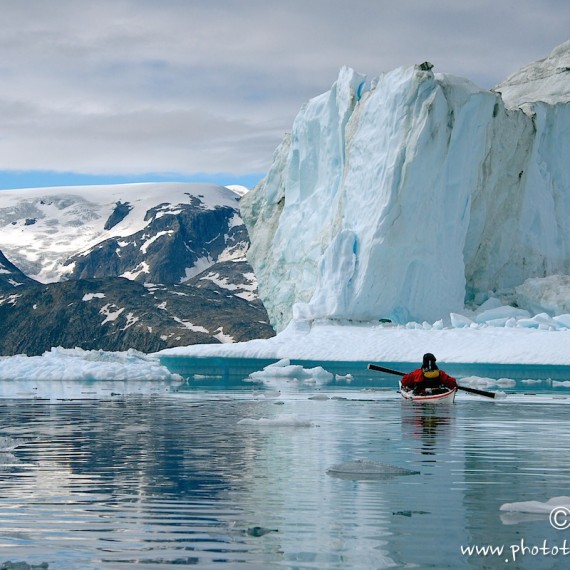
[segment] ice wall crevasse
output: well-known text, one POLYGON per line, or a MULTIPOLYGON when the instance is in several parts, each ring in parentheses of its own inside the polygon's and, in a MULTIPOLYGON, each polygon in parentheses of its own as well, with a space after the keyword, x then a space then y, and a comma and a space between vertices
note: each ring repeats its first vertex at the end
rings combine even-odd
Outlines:
POLYGON ((241 212, 247 222, 252 244, 247 256, 255 266, 256 275, 261 275, 259 294, 270 310, 272 324, 279 329, 286 325, 292 317, 292 307, 295 302, 308 302, 313 294, 318 275, 318 265, 322 255, 339 228, 335 221, 339 195, 338 190, 344 173, 346 124, 365 89, 365 77, 345 67, 330 91, 309 101, 301 110, 295 120, 291 133, 287 134, 274 156, 274 162, 265 180, 241 201, 241 212))
POLYGON ((389 318, 397 322, 435 320, 462 309, 466 299, 471 302, 493 290, 515 287, 530 277, 570 273, 569 260, 570 247, 564 225, 570 213, 570 175, 566 167, 570 157, 570 105, 526 102, 523 109, 507 109, 498 93, 481 89, 467 80, 416 66, 383 74, 373 87, 362 89, 362 77, 344 68, 332 90, 308 102, 297 116, 290 137, 283 141, 267 179, 249 196, 241 211, 253 239, 249 257, 260 283, 260 293, 276 330, 282 329, 292 317, 367 320, 389 318))
POLYGON ((463 307, 465 284, 463 265, 463 249, 469 216, 470 188, 479 179, 482 162, 486 153, 485 135, 495 98, 467 82, 441 77, 409 67, 385 75, 360 109, 359 125, 350 141, 344 184, 349 223, 357 228, 361 245, 354 297, 345 318, 367 321, 385 317, 399 322, 411 319, 434 320, 450 307, 463 307), (467 144, 467 133, 472 141, 467 144))
POLYGON ((350 309, 351 301, 354 294, 353 287, 353 277, 356 271, 358 256, 358 247, 357 236, 353 231, 344 229, 335 236, 322 257, 319 264, 317 282, 315 291, 309 303, 297 303, 293 305, 293 318, 297 320, 312 320, 322 318, 345 318, 347 313, 350 309), (331 288, 338 293, 335 295, 329 295, 331 288))
POLYGON ((473 203, 465 250, 465 272, 467 279, 467 300, 471 300, 485 292, 515 288, 529 278, 570 273, 570 235, 567 222, 570 211, 570 172, 567 167, 570 157, 570 104, 550 105, 540 102, 521 110, 502 110, 495 119, 491 136, 492 144, 485 166, 485 175, 481 185, 474 192, 473 203))

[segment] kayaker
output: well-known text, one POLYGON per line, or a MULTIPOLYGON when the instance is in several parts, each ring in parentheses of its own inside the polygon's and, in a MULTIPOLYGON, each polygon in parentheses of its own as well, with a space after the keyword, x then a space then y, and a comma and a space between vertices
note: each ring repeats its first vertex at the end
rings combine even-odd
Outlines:
POLYGON ((411 372, 403 376, 401 382, 402 386, 412 390, 416 393, 424 391, 427 388, 437 388, 443 385, 449 388, 456 388, 457 384, 456 379, 450 376, 438 368, 435 356, 429 352, 423 355, 422 367, 411 372))

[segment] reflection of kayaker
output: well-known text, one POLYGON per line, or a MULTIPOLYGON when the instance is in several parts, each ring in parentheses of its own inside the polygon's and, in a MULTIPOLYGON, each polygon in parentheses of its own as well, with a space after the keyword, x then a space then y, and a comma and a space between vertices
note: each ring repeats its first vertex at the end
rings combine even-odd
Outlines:
POLYGON ((401 381, 402 396, 413 399, 418 396, 436 400, 442 399, 446 395, 451 398, 454 397, 457 386, 456 379, 450 376, 442 370, 437 367, 435 355, 426 352, 423 357, 422 366, 410 373, 404 375, 401 381))
MULTIPOLYGON (((402 436, 407 439, 412 439, 421 441, 421 445, 418 449, 422 455, 434 455, 437 448, 444 444, 448 446, 452 439, 452 427, 456 416, 452 406, 444 405, 404 405, 402 408, 402 436)), ((418 401, 423 404, 421 399, 418 401)))

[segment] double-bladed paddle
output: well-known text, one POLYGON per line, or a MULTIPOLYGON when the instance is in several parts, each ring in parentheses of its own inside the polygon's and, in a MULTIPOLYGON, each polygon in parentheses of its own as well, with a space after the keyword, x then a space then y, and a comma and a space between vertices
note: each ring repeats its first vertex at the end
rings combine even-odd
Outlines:
MULTIPOLYGON (((491 398, 495 398, 497 393, 457 385, 457 389, 467 392, 491 398)), ((388 368, 380 366, 373 364, 368 364, 368 369, 400 376, 404 376, 405 373, 388 368)))

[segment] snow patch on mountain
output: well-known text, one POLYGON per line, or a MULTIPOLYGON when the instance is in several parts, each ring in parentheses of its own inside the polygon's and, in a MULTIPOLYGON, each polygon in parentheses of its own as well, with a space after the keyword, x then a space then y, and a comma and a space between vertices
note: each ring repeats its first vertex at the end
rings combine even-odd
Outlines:
POLYGON ((181 280, 182 283, 186 282, 211 267, 214 261, 209 257, 204 257, 198 258, 193 266, 185 268, 185 276, 181 280))
POLYGON ((105 294, 103 293, 88 293, 83 296, 82 301, 88 302, 96 298, 99 299, 105 298, 105 294))
POLYGON ((215 284, 221 289, 227 290, 233 292, 236 296, 249 301, 254 301, 257 297, 257 282, 254 274, 250 272, 243 274, 244 282, 238 283, 232 282, 228 276, 222 276, 218 271, 211 271, 200 277, 200 281, 209 281, 215 284))

